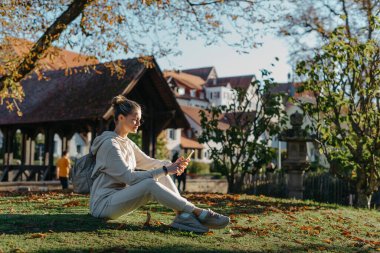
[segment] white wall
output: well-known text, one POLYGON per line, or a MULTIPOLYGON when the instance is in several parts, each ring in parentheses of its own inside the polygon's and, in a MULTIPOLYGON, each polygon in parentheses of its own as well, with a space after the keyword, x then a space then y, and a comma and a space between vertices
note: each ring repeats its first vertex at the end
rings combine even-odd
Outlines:
POLYGON ((167 147, 170 152, 170 159, 171 159, 175 152, 180 152, 181 131, 181 130, 182 129, 167 129, 166 131, 167 143, 167 147))
MULTIPOLYGON (((77 158, 89 153, 90 144, 83 140, 83 138, 77 133, 75 133, 72 138, 68 141, 68 146, 69 156, 73 158, 77 158), (77 146, 81 146, 79 148, 80 153, 77 152, 78 150, 77 146)), ((59 136, 56 133, 54 136, 54 140, 55 146, 53 155, 55 156, 53 157, 61 157, 62 153, 62 141, 59 136)), ((87 139, 91 141, 91 133, 87 133, 87 139)))
POLYGON ((219 86, 217 87, 207 87, 205 88, 206 98, 210 101, 211 105, 215 106, 226 105, 230 105, 233 101, 236 92, 232 89, 229 87, 219 86), (216 97, 217 95, 218 93, 218 97, 216 97))
POLYGON ((185 99, 177 98, 177 101, 180 105, 189 106, 203 108, 207 108, 209 104, 207 101, 196 99, 185 99))

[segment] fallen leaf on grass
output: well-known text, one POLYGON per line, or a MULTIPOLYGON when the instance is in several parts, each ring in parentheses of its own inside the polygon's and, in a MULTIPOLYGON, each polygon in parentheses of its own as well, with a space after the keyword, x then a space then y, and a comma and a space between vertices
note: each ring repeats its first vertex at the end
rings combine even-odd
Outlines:
POLYGON ((314 226, 301 226, 300 229, 301 231, 305 231, 306 232, 310 235, 316 235, 320 234, 321 230, 323 230, 322 227, 318 226, 312 227, 314 226))
POLYGON ((62 205, 62 206, 67 207, 71 207, 80 206, 81 204, 79 201, 75 200, 68 202, 62 205))
POLYGON ((239 233, 237 234, 232 234, 231 237, 235 238, 242 237, 246 235, 245 233, 239 233))
POLYGON ((332 240, 328 239, 324 239, 323 242, 330 244, 332 243, 332 240))
POLYGON ((32 233, 31 238, 35 239, 33 238, 44 238, 48 235, 41 233, 34 233, 36 234, 33 234, 32 233))
POLYGON ((208 231, 206 234, 206 236, 209 236, 214 235, 214 232, 212 231, 208 231))
POLYGON ((347 230, 343 230, 342 233, 343 236, 347 237, 351 237, 351 232, 347 230))
POLYGON ((275 207, 269 206, 268 208, 267 206, 265 210, 269 212, 281 213, 283 212, 279 209, 275 207))
POLYGON ((17 253, 26 253, 26 251, 20 248, 15 248, 17 249, 14 249, 10 252, 17 253))
POLYGON ((289 220, 293 220, 293 221, 298 219, 294 216, 289 214, 288 213, 287 217, 289 220))

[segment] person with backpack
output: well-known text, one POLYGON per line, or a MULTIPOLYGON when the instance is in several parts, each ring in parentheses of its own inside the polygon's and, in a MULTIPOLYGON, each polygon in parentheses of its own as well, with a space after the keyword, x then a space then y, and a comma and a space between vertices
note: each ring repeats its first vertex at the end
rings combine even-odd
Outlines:
POLYGON ((230 221, 229 217, 217 213, 209 209, 200 209, 180 195, 170 175, 183 173, 190 160, 180 157, 174 162, 159 160, 150 157, 143 153, 137 145, 128 138, 128 134, 137 132, 138 128, 141 124, 141 108, 139 104, 120 95, 113 98, 112 103, 114 114, 115 130, 104 132, 95 138, 90 150, 97 159, 93 170, 92 175, 98 174, 92 184, 90 192, 90 212, 94 217, 115 219, 136 209, 151 200, 155 200, 166 207, 174 210, 176 214, 171 226, 178 229, 196 232, 206 232, 210 229, 220 229, 226 227, 230 221))

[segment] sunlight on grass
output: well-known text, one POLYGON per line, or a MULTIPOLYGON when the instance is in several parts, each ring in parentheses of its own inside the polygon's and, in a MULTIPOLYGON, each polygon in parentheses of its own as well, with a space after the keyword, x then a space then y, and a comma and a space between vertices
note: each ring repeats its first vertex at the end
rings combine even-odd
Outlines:
POLYGON ((375 252, 380 250, 380 212, 325 204, 308 201, 278 199, 260 196, 209 194, 187 194, 186 197, 199 206, 212 209, 230 216, 232 223, 226 229, 214 230, 204 234, 177 231, 168 226, 175 215, 172 211, 156 203, 151 203, 130 214, 111 221, 91 217, 88 213, 88 196, 56 192, 48 193, 29 193, 25 195, 6 193, 0 194, 0 252, 131 252, 138 251, 161 252, 327 252, 375 252), (147 212, 151 213, 151 218, 147 224, 147 212))

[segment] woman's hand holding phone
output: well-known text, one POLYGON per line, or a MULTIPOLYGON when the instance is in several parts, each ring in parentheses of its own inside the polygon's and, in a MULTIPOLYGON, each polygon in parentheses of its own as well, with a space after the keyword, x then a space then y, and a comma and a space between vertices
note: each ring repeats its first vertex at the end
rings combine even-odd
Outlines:
POLYGON ((168 166, 167 165, 168 173, 170 174, 174 174, 181 175, 184 171, 188 165, 189 162, 191 157, 194 152, 194 150, 193 149, 186 159, 183 157, 178 158, 172 165, 168 166))

